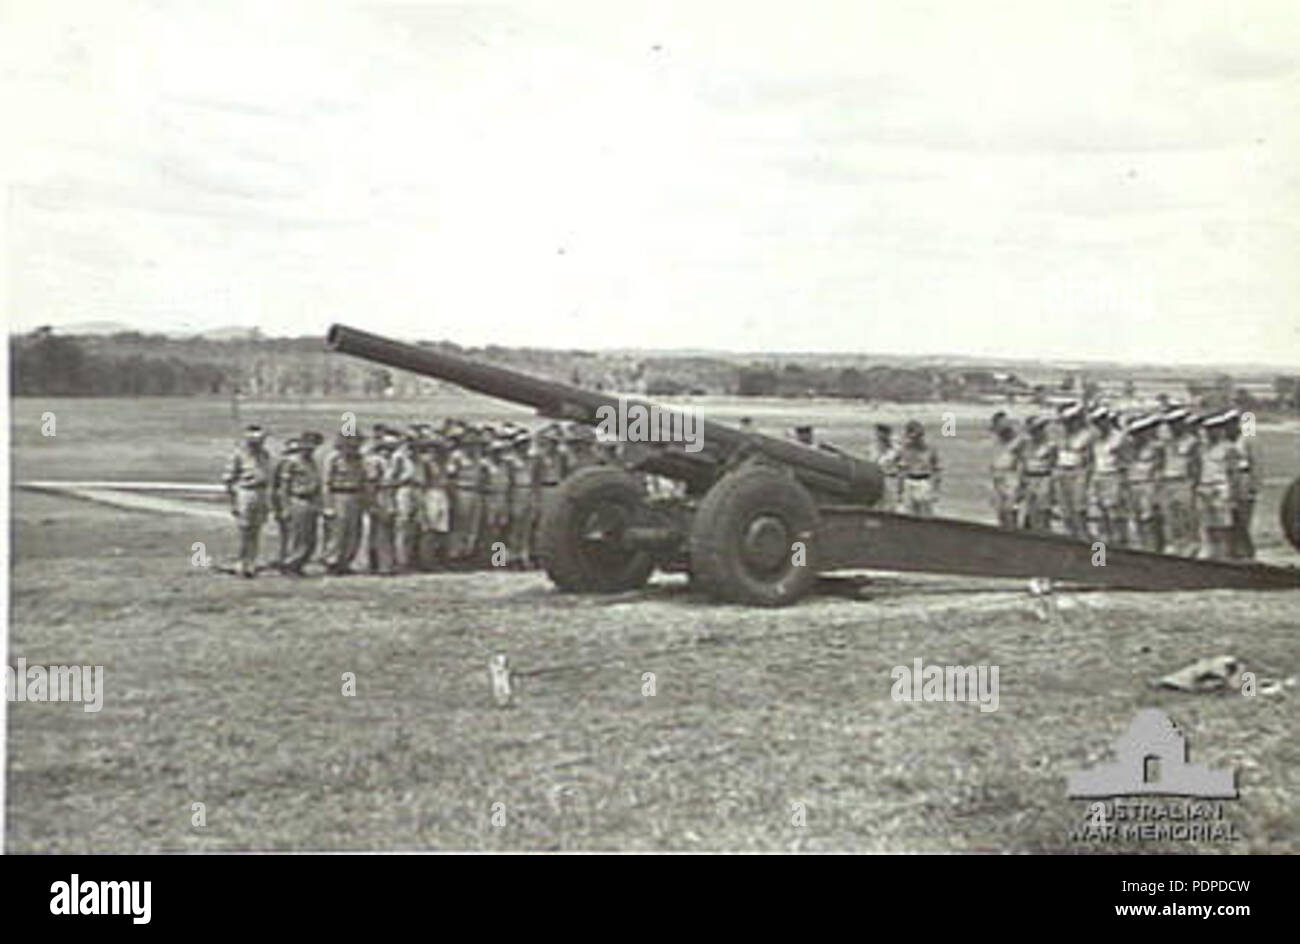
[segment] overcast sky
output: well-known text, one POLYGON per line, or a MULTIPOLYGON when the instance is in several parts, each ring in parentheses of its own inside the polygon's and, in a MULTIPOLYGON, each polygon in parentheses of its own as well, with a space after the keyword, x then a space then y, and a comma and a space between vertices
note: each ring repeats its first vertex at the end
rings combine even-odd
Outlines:
POLYGON ((335 320, 405 337, 447 338, 467 344, 937 353, 1182 362, 1247 361, 1300 365, 1300 3, 1278 2, 756 2, 573 0, 498 3, 170 2, 0 0, 5 179, 4 297, 12 328, 111 320, 164 331, 253 324, 270 333, 315 334, 335 320))

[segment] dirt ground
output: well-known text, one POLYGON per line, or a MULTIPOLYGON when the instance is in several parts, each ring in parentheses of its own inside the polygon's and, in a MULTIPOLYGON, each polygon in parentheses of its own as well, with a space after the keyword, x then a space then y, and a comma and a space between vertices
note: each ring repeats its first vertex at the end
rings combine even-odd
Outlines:
MULTIPOLYGON (((1264 680, 1300 674, 1294 592, 1063 593, 1047 608, 1014 582, 876 574, 856 595, 839 586, 779 612, 710 604, 693 597, 680 577, 659 577, 644 591, 614 597, 558 595, 542 575, 501 572, 418 576, 239 580, 193 564, 195 541, 219 560, 231 551, 231 527, 217 518, 143 512, 15 489, 9 663, 104 665, 106 697, 98 714, 69 703, 9 704, 7 850, 15 852, 126 852, 267 849, 784 850, 1093 852, 1098 851, 1297 852, 1300 753, 1294 733, 1297 688, 1276 695, 1192 694, 1152 689, 1148 681, 1200 657, 1231 652, 1264 680), (1097 846, 1070 838, 1088 804, 1065 797, 1066 774, 1106 759, 1137 709, 1164 708, 1187 735, 1192 762, 1236 769, 1240 797, 1223 805, 1241 840, 1097 846), (1000 666, 1000 707, 893 701, 891 668, 924 663, 1000 666), (516 675, 514 704, 495 706, 486 664, 505 652, 516 675), (342 695, 344 673, 356 675, 355 697, 342 695)), ((417 404, 244 404, 238 420, 218 401, 15 401, 13 478, 214 480, 239 421, 258 419, 278 432, 334 428, 340 409, 354 409, 361 421, 523 414, 479 398, 454 398, 417 404), (57 411, 57 436, 41 437, 39 416, 57 411)), ((715 402, 701 410, 724 421, 746 414, 773 433, 804 417, 848 449, 864 447, 875 419, 902 420, 906 411, 835 404, 715 402)), ((936 440, 949 464, 944 513, 988 521, 986 409, 957 408, 958 436, 936 440)), ((1295 433, 1261 429, 1260 448, 1271 483, 1260 506, 1261 555, 1294 563, 1272 520, 1295 433)), ((922 418, 937 433, 944 406, 928 405, 922 418)))

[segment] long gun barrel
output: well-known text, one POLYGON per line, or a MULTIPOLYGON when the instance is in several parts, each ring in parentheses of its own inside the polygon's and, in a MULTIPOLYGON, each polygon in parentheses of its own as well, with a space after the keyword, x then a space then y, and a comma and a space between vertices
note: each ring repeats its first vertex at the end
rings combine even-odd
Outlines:
MULTIPOLYGON (((425 376, 440 379, 481 394, 532 407, 542 414, 597 426, 610 409, 619 415, 620 398, 603 395, 428 348, 395 341, 363 330, 336 324, 330 327, 325 343, 329 349, 425 376)), ((831 501, 874 506, 883 493, 883 477, 878 465, 840 453, 833 453, 758 434, 744 432, 706 419, 697 426, 710 465, 702 466, 697 457, 686 454, 681 443, 653 443, 659 453, 641 464, 648 470, 671 476, 698 480, 702 472, 710 480, 716 476, 724 463, 741 451, 754 451, 786 466, 813 493, 831 501)), ((620 401, 624 410, 634 405, 680 416, 680 412, 629 397, 620 401)))

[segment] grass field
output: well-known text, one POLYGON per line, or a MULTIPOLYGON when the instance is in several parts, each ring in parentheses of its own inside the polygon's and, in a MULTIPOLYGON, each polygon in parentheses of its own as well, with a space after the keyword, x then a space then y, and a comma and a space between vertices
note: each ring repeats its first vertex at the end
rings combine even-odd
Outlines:
MULTIPOLYGON (((1065 798, 1065 774, 1104 758, 1139 706, 1164 707, 1184 728, 1194 762, 1236 768, 1241 794, 1226 813, 1245 838, 1238 843, 1142 844, 1141 851, 1297 852, 1300 751, 1293 734, 1296 689, 1277 696, 1194 695, 1150 689, 1147 681, 1202 656, 1232 652, 1263 677, 1294 677, 1300 653, 1294 621, 1297 593, 1068 593, 1046 618, 1017 583, 879 575, 865 601, 827 593, 781 612, 712 605, 691 597, 680 578, 660 577, 645 591, 613 597, 559 596, 539 574, 493 573, 373 578, 242 581, 191 565, 193 541, 226 556, 233 536, 219 519, 140 513, 18 490, 12 492, 12 606, 9 663, 104 665, 107 696, 97 715, 74 704, 10 703, 6 849, 18 852, 280 849, 1095 850, 1067 838, 1087 804, 1065 798), (927 663, 1000 665, 1000 709, 982 714, 974 704, 903 704, 890 699, 890 669, 921 656, 927 663), (513 707, 494 706, 485 665, 495 652, 508 653, 519 684, 513 707), (356 673, 356 697, 342 697, 342 673, 356 673), (193 803, 205 804, 206 826, 192 826, 193 803), (806 826, 792 825, 793 803, 805 804, 806 826), (642 695, 645 672, 655 673, 656 695, 642 695)), ((13 479, 215 480, 238 425, 227 402, 196 400, 14 402, 13 479), (57 436, 41 436, 40 415, 56 412, 57 436)), ((943 513, 988 521, 986 410, 928 405, 920 412, 948 465, 943 513), (957 413, 958 436, 935 437, 944 409, 957 413)), ((240 420, 263 421, 275 434, 336 427, 342 410, 354 409, 361 424, 445 416, 528 416, 479 397, 451 397, 419 403, 242 404, 240 420)), ((874 421, 912 415, 898 407, 869 414, 843 403, 701 401, 703 413, 726 421, 750 414, 765 432, 808 420, 846 449, 865 448, 874 421)), ((1274 519, 1282 481, 1294 471, 1295 429, 1261 428, 1259 447, 1270 483, 1259 505, 1261 557, 1291 562, 1274 519)))

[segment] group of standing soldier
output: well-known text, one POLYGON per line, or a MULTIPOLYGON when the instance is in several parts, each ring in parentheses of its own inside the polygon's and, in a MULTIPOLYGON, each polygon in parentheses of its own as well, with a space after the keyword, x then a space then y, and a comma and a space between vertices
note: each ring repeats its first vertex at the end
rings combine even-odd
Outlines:
MULTIPOLYGON (((519 569, 535 567, 538 525, 548 492, 580 467, 617 462, 618 444, 601 443, 590 426, 552 423, 534 432, 512 423, 474 425, 450 419, 438 426, 417 422, 404 431, 379 423, 368 437, 341 433, 321 462, 315 457, 325 438, 315 431, 287 440, 278 459, 270 458, 261 426, 248 426, 223 475, 239 534, 237 572, 250 577, 256 573, 260 531, 270 517, 278 523, 281 544, 274 566, 287 575, 300 575, 320 544, 326 573, 347 574, 359 564, 378 574, 502 564, 519 569)), ((1052 416, 1030 415, 1020 428, 1001 411, 990 423, 997 447, 991 466, 995 510, 1000 526, 1063 534, 1108 545, 1205 558, 1254 558, 1250 528, 1260 477, 1255 455, 1236 409, 1194 416, 1187 407, 1125 417, 1107 405, 1070 402, 1052 416)), ((933 516, 942 474, 938 453, 926 442, 923 424, 912 419, 897 442, 890 425, 877 424, 874 457, 885 479, 883 508, 915 516, 933 516)), ((836 447, 814 441, 811 425, 791 430, 794 440, 834 452, 836 447)))
POLYGON ((450 419, 437 426, 419 422, 404 430, 377 423, 370 436, 341 432, 321 460, 316 457, 326 439, 313 431, 285 441, 280 457, 271 459, 262 427, 248 426, 223 475, 238 531, 238 573, 251 578, 258 569, 259 538, 265 522, 274 517, 280 532, 279 552, 272 566, 287 575, 299 575, 318 552, 327 574, 344 575, 360 567, 377 574, 501 565, 519 569, 536 567, 536 538, 543 505, 550 490, 577 469, 611 461, 610 451, 588 426, 553 423, 532 432, 514 423, 474 425, 450 419))
MULTIPOLYGON (((938 453, 926 440, 924 425, 919 420, 910 419, 905 423, 901 441, 896 441, 892 425, 883 423, 876 424, 872 458, 882 473, 884 485, 879 506, 882 510, 922 517, 933 517, 940 492, 942 469, 938 453)), ((795 441, 831 452, 843 454, 842 450, 828 443, 815 441, 811 424, 793 427, 791 436, 795 441)))
POLYGON ((1242 559, 1254 557, 1250 528, 1260 474, 1249 439, 1243 435, 1238 410, 1197 415, 1182 406, 1160 413, 1124 416, 1104 404, 1064 403, 1055 416, 1029 416, 1020 430, 1003 412, 994 415, 991 426, 998 447, 991 465, 994 501, 999 523, 1004 527, 1063 533, 1081 539, 1163 553, 1221 559, 1242 559))

